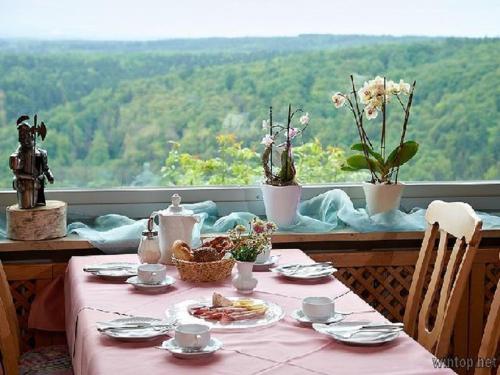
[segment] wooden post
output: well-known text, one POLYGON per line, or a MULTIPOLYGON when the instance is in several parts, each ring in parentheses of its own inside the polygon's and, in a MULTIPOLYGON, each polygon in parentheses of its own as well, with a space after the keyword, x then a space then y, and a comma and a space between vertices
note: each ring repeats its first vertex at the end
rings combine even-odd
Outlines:
POLYGON ((7 207, 6 211, 7 227, 7 237, 14 240, 43 240, 57 238, 66 236, 66 232, 67 220, 66 221, 67 205, 64 201, 47 200, 46 206, 42 206, 31 209, 20 209, 17 204, 7 207))

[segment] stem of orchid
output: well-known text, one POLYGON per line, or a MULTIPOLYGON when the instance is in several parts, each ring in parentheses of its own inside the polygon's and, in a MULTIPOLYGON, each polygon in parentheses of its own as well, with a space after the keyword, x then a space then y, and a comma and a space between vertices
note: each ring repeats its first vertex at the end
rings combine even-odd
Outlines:
MULTIPOLYGON (((273 130, 272 115, 272 106, 270 106, 270 111, 269 115, 270 119, 270 135, 272 138, 273 134, 273 130)), ((272 146, 271 144, 270 159, 270 167, 271 177, 273 174, 273 159, 272 150, 272 146)))
MULTIPOLYGON (((396 158, 396 164, 400 164, 399 163, 400 153, 401 152, 405 137, 407 129, 413 97, 416 84, 416 80, 415 80, 412 85, 412 86, 405 111, 405 117, 404 119, 402 135, 401 136, 399 149, 396 158)), ((397 185, 400 166, 398 165, 396 171, 395 184, 396 182, 397 185)))
POLYGON ((291 110, 291 104, 289 104, 288 118, 287 125, 287 132, 286 137, 287 135, 286 142, 286 148, 285 152, 287 153, 287 157, 285 159, 285 172, 288 173, 288 165, 290 153, 290 143, 291 145, 290 136, 290 129, 291 115, 292 117, 291 110))
MULTIPOLYGON (((366 147, 368 147, 367 142, 372 147, 364 130, 362 120, 363 118, 360 112, 357 94, 354 82, 353 75, 350 75, 351 82, 352 84, 353 94, 355 101, 359 122, 357 121, 360 139, 363 145, 363 151, 371 174, 372 182, 373 183, 378 180, 378 179, 369 162, 369 156, 366 147)), ((354 108, 350 102, 354 114, 354 108)), ((354 117, 356 118, 356 114, 354 117)))
POLYGON ((382 112, 382 122, 381 143, 381 151, 382 157, 385 161, 385 149, 386 129, 386 77, 384 77, 384 91, 383 95, 382 112))

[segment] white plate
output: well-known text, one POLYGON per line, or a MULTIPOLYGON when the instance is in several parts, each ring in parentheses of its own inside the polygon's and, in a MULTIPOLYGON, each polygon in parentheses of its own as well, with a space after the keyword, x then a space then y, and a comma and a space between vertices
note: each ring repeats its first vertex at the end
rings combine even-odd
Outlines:
POLYGON ((342 322, 331 325, 321 324, 317 323, 313 324, 313 328, 317 331, 331 337, 337 341, 350 345, 367 346, 378 345, 393 341, 399 336, 400 331, 386 332, 360 332, 350 337, 346 337, 343 335, 349 334, 349 326, 369 325, 371 323, 366 321, 360 322, 358 321, 342 322))
POLYGON ((169 287, 175 283, 175 279, 167 275, 163 281, 157 284, 146 284, 141 282, 136 275, 127 279, 125 282, 132 285, 138 290, 146 292, 161 292, 166 291, 169 287))
MULTIPOLYGON (((223 323, 216 321, 207 320, 191 315, 188 310, 192 305, 202 305, 211 306, 211 298, 201 298, 197 299, 187 300, 176 304, 166 311, 167 321, 173 320, 180 324, 187 324, 192 323, 208 325, 212 331, 237 331, 255 328, 261 328, 271 326, 283 318, 285 314, 282 308, 277 304, 258 299, 251 298, 256 303, 261 303, 267 305, 267 311, 263 317, 256 319, 252 319, 223 323)), ((230 300, 248 299, 250 298, 233 297, 229 297, 230 300)))
POLYGON ((181 358, 196 358, 209 356, 218 350, 222 348, 222 342, 217 339, 212 337, 209 342, 208 345, 200 349, 195 350, 191 349, 184 349, 178 345, 174 338, 168 340, 163 342, 161 348, 167 350, 176 357, 181 358))
MULTIPOLYGON (((166 335, 168 331, 172 329, 174 325, 167 327, 155 328, 155 327, 140 329, 132 329, 128 330, 127 329, 98 331, 103 335, 122 341, 145 341, 154 339, 158 337, 166 335)), ((168 322, 160 319, 145 317, 130 317, 128 318, 122 318, 116 319, 106 322, 106 324, 97 324, 97 328, 103 328, 112 325, 116 325, 118 328, 120 325, 149 324, 153 325, 158 324, 168 324, 168 322)))
POLYGON ((280 256, 281 255, 272 255, 266 262, 262 263, 255 263, 253 267, 253 271, 267 271, 278 263, 280 256))
POLYGON ((123 278, 137 275, 137 269, 138 265, 137 263, 121 262, 110 262, 112 263, 107 263, 85 266, 83 269, 84 271, 96 276, 107 279, 121 279, 123 278), (124 267, 121 269, 119 268, 124 267))
MULTIPOLYGON (((291 316, 299 322, 305 324, 312 324, 316 322, 310 320, 303 312, 301 309, 297 309, 292 312, 291 316)), ((335 314, 326 321, 320 323, 329 324, 336 323, 342 321, 345 317, 345 315, 337 313, 333 313, 335 314)))
POLYGON ((304 265, 298 264, 287 264, 276 267, 270 270, 282 276, 292 279, 307 280, 311 280, 323 278, 331 276, 331 275, 338 270, 332 266, 328 264, 321 263, 309 264, 304 265))

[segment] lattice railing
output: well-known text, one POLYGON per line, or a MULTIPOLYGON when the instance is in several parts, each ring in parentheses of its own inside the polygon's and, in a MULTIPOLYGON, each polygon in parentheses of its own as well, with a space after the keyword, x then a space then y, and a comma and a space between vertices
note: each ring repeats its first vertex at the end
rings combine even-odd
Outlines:
POLYGON ((500 267, 496 264, 491 263, 485 266, 485 274, 484 278, 485 286, 484 290, 485 292, 485 297, 484 320, 486 323, 487 316, 489 312, 499 279, 500 279, 500 267))
POLYGON ((34 333, 28 329, 28 321, 30 309, 37 292, 36 280, 23 280, 19 281, 10 281, 9 284, 17 314, 21 336, 21 350, 24 351, 34 347, 35 343, 34 338, 34 333))
POLYGON ((402 321, 409 289, 411 284, 412 277, 415 267, 411 266, 379 266, 375 267, 365 266, 353 267, 340 268, 335 276, 350 288, 368 303, 390 320, 395 321, 402 321))

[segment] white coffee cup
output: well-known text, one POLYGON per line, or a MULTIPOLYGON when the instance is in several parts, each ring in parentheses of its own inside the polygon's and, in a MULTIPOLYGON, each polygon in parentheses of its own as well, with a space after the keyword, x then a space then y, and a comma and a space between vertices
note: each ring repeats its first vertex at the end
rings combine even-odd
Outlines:
POLYGON ((138 266, 138 278, 141 283, 148 284, 157 284, 162 282, 166 277, 166 269, 165 265, 161 264, 143 264, 138 266))
POLYGON ((335 310, 334 305, 334 301, 328 297, 306 297, 302 302, 302 310, 306 317, 310 320, 314 322, 325 322, 333 315, 335 310))
POLYGON ((262 252, 257 255, 255 263, 258 264, 263 264, 267 262, 269 260, 271 252, 271 246, 267 245, 262 251, 262 252))
POLYGON ((210 327, 200 324, 183 324, 176 327, 175 332, 175 340, 178 345, 183 348, 188 349, 199 349, 207 346, 210 340, 210 327))

